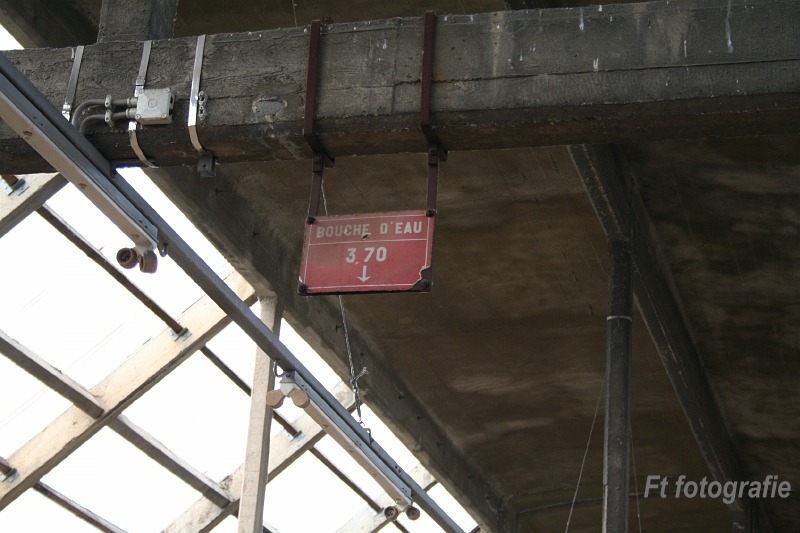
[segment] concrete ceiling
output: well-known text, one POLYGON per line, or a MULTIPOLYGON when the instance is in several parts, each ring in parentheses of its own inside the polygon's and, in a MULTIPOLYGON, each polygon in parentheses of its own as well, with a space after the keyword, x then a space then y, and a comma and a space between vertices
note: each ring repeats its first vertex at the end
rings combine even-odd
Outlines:
MULTIPOLYGON (((367 366, 371 374, 361 382, 367 398, 489 529, 512 531, 558 531, 566 525, 604 376, 608 262, 604 229, 567 147, 473 151, 452 150, 441 172, 432 293, 345 296, 357 367, 367 366)), ((800 396, 796 380, 800 367, 800 160, 797 135, 776 135, 730 139, 632 143, 611 148, 619 165, 632 182, 652 226, 646 238, 679 307, 679 319, 691 340, 746 479, 776 475, 800 487, 800 396)), ((298 297, 296 287, 311 170, 309 161, 277 161, 268 163, 220 165, 216 179, 199 179, 192 168, 180 167, 151 172, 161 186, 254 283, 273 288, 286 299, 289 319, 346 376, 346 355, 336 297, 298 297)), ((633 432, 636 490, 642 494, 647 475, 684 476, 697 481, 711 474, 680 401, 641 315, 634 316, 633 432)), ((504 2, 460 0, 436 2, 297 2, 295 13, 289 0, 264 7, 249 0, 181 2, 175 36, 293 26, 324 15, 342 21, 421 15, 425 9, 468 14, 505 9, 504 2)), ((336 168, 326 173, 326 200, 332 215, 423 208, 426 170, 424 154, 337 158, 336 168)), ((651 498, 631 503, 631 522, 650 532, 730 531, 732 517, 720 499, 651 498)), ((575 533, 600 530, 603 484, 601 407, 569 528, 575 533)), ((763 500, 773 532, 800 530, 800 506, 795 492, 788 498, 763 500)), ((100 2, 64 2, 87 14, 84 23, 98 24, 100 2)))

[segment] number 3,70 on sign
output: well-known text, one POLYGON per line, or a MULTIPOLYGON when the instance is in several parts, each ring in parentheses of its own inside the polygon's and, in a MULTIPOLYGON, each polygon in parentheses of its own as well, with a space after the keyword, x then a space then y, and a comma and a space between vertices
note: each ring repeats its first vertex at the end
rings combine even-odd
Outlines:
MULTIPOLYGON (((387 258, 387 247, 364 247, 361 253, 364 254, 363 259, 363 263, 369 262, 372 260, 379 262, 384 262, 387 258)), ((347 248, 347 254, 344 260, 348 263, 359 263, 359 252, 357 248, 347 248)))

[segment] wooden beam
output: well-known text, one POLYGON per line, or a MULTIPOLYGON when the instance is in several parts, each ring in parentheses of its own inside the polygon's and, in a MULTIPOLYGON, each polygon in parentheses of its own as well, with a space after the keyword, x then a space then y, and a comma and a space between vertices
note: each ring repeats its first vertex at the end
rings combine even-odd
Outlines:
MULTIPOLYGON (((123 416, 119 416, 109 422, 110 428, 146 454, 152 459, 202 494, 219 505, 225 505, 229 502, 227 494, 220 489, 218 485, 167 448, 155 438, 123 416)), ((106 412, 105 408, 89 391, 3 332, 0 330, 0 351, 9 359, 93 418, 98 418, 106 412)))
MULTIPOLYGON (((205 533, 210 531, 231 514, 238 512, 240 501, 240 490, 244 476, 244 465, 242 465, 220 482, 220 486, 231 492, 231 504, 224 507, 219 506, 206 498, 200 499, 183 513, 169 526, 165 529, 163 533, 205 533)), ((273 479, 287 468, 306 451, 313 447, 326 434, 308 415, 302 414, 293 425, 297 433, 293 436, 279 436, 272 439, 269 454, 269 467, 268 478, 273 479)), ((346 384, 340 382, 332 391, 334 395, 349 411, 355 408, 352 392, 346 384)))
MULTIPOLYGON (((389 494, 384 493, 378 496, 375 501, 380 508, 377 512, 369 506, 362 509, 345 524, 336 531, 339 533, 371 533, 381 529, 390 523, 383 513, 383 509, 396 504, 389 494)), ((414 480, 426 491, 435 485, 437 481, 423 466, 418 464, 409 473, 414 480)))
POLYGON ((100 13, 100 21, 97 42, 124 41, 137 41, 167 39, 173 37, 175 21, 177 16, 178 0, 103 0, 100 13))
MULTIPOLYGON (((71 407, 10 457, 9 462, 18 472, 17 476, 0 484, 0 511, 4 508, 92 436, 109 423, 126 408, 150 389, 227 325, 231 321, 208 297, 204 297, 189 308, 180 318, 180 322, 188 328, 189 334, 176 339, 172 331, 166 331, 151 340, 90 391, 105 410, 99 418, 93 418, 76 406, 71 407)), ((232 274, 225 280, 248 305, 254 301, 254 290, 237 274, 232 274)))
MULTIPOLYGON (((631 236, 631 255, 634 269, 633 288, 637 304, 688 421, 695 438, 715 480, 722 483, 746 479, 746 473, 724 421, 722 413, 714 397, 702 364, 701 356, 691 336, 680 301, 657 242, 655 231, 644 204, 634 185, 632 177, 621 167, 611 148, 604 146, 570 146, 569 151, 602 225, 610 239, 626 234, 631 236)), ((736 499, 728 506, 732 513, 735 531, 751 531, 751 517, 756 516, 751 508, 755 503, 744 496, 736 499)))
MULTIPOLYGON (((254 372, 247 440, 244 464, 244 478, 241 491, 238 528, 239 533, 260 533, 263 526, 263 521, 265 490, 268 479, 268 464, 270 445, 270 428, 272 417, 272 410, 266 402, 267 393, 275 387, 275 377, 270 356, 257 347, 255 357, 254 372)), ((274 334, 279 336, 283 307, 277 296, 259 298, 261 309, 261 318, 274 334)))
MULTIPOLYGON (((126 533, 125 531, 106 520, 45 484, 41 482, 37 482, 34 486, 35 490, 72 514, 94 526, 99 530, 105 533, 126 533)), ((11 474, 15 475, 10 465, 4 458, 0 457, 0 474, 5 475, 11 474)))
POLYGON ((229 495, 216 483, 170 450, 154 437, 122 415, 118 417, 109 423, 111 429, 135 446, 164 468, 209 499, 218 505, 223 506, 229 504, 229 495))
MULTIPOLYGON (((582 143, 639 141, 800 132, 800 92, 794 74, 800 67, 800 36, 792 22, 800 17, 800 4, 791 0, 752 0, 746 3, 709 3, 702 0, 677 0, 592 8, 535 10, 439 17, 434 64, 433 124, 441 140, 451 151, 582 143)), ((418 125, 422 24, 421 18, 326 25, 322 33, 316 127, 326 151, 335 156, 425 151, 426 144, 418 125)), ((208 96, 207 112, 198 125, 199 138, 222 162, 307 158, 309 153, 302 136, 308 36, 301 27, 248 33, 209 35, 205 43, 201 88, 208 96)), ((146 126, 139 134, 139 144, 160 166, 193 165, 198 158, 187 128, 188 101, 196 38, 182 38, 155 42, 147 76, 177 96, 172 125, 146 126)), ((85 49, 76 102, 111 94, 118 98, 131 96, 139 64, 141 43, 101 43, 85 49)), ((12 51, 7 54, 53 103, 62 104, 72 62, 70 49, 12 51)), ((4 127, 0 131, 0 169, 9 174, 48 168, 17 135, 4 127)), ((99 124, 88 135, 108 160, 138 164, 122 123, 114 129, 99 124)))
POLYGON ((47 485, 39 481, 34 487, 35 490, 47 498, 74 515, 92 525, 101 532, 108 533, 126 533, 126 531, 113 524, 90 510, 86 508, 47 485))
POLYGON ((0 194, 0 237, 6 234, 30 214, 38 209, 52 196, 62 188, 67 182, 65 178, 59 174, 40 174, 34 175, 19 176, 27 183, 27 188, 15 192, 10 195, 0 194))
POLYGON ((88 391, 82 386, 24 346, 8 336, 5 332, 0 331, 0 352, 18 366, 69 401, 92 418, 99 418, 105 410, 102 404, 88 391))

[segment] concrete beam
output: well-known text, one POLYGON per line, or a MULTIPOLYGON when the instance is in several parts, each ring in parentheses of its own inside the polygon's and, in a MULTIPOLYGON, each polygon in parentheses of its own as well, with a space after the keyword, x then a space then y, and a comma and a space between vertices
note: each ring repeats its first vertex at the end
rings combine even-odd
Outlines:
POLYGON ((77 9, 73 2, 62 0, 0 0, 0 23, 24 48, 51 47, 62 47, 91 44, 95 42, 97 33, 97 25, 83 13, 77 9))
POLYGON ((15 192, 10 195, 0 194, 0 237, 6 234, 30 214, 40 208, 46 201, 63 187, 67 182, 65 178, 59 174, 43 174, 39 175, 33 175, 19 176, 28 184, 26 189, 15 192))
MULTIPOLYGON (((729 136, 800 131, 800 94, 794 74, 800 67, 800 36, 791 23, 800 16, 800 4, 790 0, 753 0, 745 3, 713 3, 697 0, 676 0, 592 8, 519 11, 439 17, 434 61, 433 124, 443 143, 451 150, 729 136)), ((426 144, 419 127, 422 20, 412 18, 326 26, 323 30, 316 125, 327 152, 335 156, 425 151, 426 144)), ((309 153, 302 136, 308 39, 302 27, 236 34, 209 35, 206 41, 201 88, 208 96, 207 113, 197 126, 200 142, 223 162, 307 158, 309 153)), ((198 158, 187 129, 188 101, 196 38, 155 42, 147 77, 171 88, 177 99, 172 125, 144 127, 138 136, 141 148, 161 166, 192 165, 198 158)), ((85 50, 77 102, 110 94, 119 97, 132 95, 142 45, 130 43, 102 43, 85 50)), ((71 49, 11 51, 7 54, 52 102, 62 103, 72 63, 71 49)), ((48 169, 22 140, 5 127, 0 130, 0 167, 9 174, 48 169)), ((111 129, 102 124, 88 135, 108 160, 138 164, 123 126, 111 129)))
MULTIPOLYGON (((17 476, 0 484, 0 511, 4 508, 81 445, 108 424, 133 402, 140 397, 226 326, 231 321, 207 296, 192 305, 179 319, 189 330, 190 334, 176 339, 170 330, 155 337, 127 360, 115 371, 89 391, 103 409, 103 414, 98 419, 88 415, 77 406, 71 407, 10 457, 9 464, 19 472, 17 476)), ((254 299, 253 289, 237 274, 232 274, 225 280, 246 303, 252 303, 254 299)))
POLYGON ((144 1, 116 0, 103 0, 100 15, 100 23, 97 38, 97 42, 126 41, 137 41, 167 39, 173 37, 178 4, 178 0, 148 0, 144 1))
MULTIPOLYGON (((706 376, 700 354, 694 342, 666 263, 660 251, 654 229, 643 201, 636 190, 632 177, 625 172, 611 148, 604 146, 571 146, 569 150, 600 221, 610 240, 625 234, 631 235, 630 247, 634 272, 633 289, 637 304, 688 421, 695 438, 714 478, 721 483, 746 479, 746 474, 706 376)), ((760 514, 751 507, 758 504, 746 498, 737 498, 728 506, 732 513, 735 531, 755 531, 750 519, 760 514)))
MULTIPOLYGON (((237 489, 242 486, 245 465, 243 464, 221 482, 220 486, 229 491, 232 502, 226 506, 219 506, 207 498, 200 499, 183 513, 169 526, 165 529, 163 533, 204 533, 210 531, 227 517, 238 512, 241 492, 237 489)), ((292 425, 298 433, 293 437, 280 436, 272 440, 270 449, 268 478, 273 478, 283 471, 324 436, 325 433, 308 415, 304 414, 292 425)), ((352 392, 346 384, 340 383, 333 389, 333 394, 349 411, 355 408, 352 392)))

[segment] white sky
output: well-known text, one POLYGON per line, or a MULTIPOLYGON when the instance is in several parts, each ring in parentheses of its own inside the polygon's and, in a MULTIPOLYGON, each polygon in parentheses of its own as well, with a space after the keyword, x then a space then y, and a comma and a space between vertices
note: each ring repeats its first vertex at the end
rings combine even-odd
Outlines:
MULTIPOLYGON (((95 385, 147 341, 165 328, 164 324, 35 213, 0 239, 0 329, 89 389, 95 385)), ((243 462, 250 399, 198 352, 123 413, 200 471, 219 482, 243 462)), ((43 482, 130 533, 160 531, 198 499, 200 495, 112 431, 106 427, 44 477, 43 482)), ((308 452, 267 486, 265 521, 284 533, 334 531, 367 505, 308 452)), ((70 404, 6 359, 0 356, 0 456, 7 458, 65 410, 70 404)), ((66 532, 93 532, 97 530, 30 489, 0 513, 0 531, 9 533, 66 532)), ((117 250, 131 242, 70 184, 46 203, 113 262, 117 250)), ((132 269, 125 274, 175 318, 204 294, 169 258, 160 260, 158 272, 151 276, 132 269)), ((222 277, 231 272, 230 265, 140 171, 123 172, 137 189, 222 277)), ((207 345, 244 380, 251 384, 255 345, 233 324, 207 345)), ((382 493, 382 488, 327 436, 316 447, 373 498, 382 493)), ((280 339, 303 361, 326 387, 331 388, 340 380, 284 322, 280 339)), ((366 406, 363 420, 379 442, 407 472, 418 462, 366 406)), ((467 532, 476 524, 439 484, 430 493, 467 532)), ((408 530, 416 532, 441 531, 424 513, 418 521, 399 520, 408 530)), ((236 532, 236 518, 229 518, 214 530, 218 532, 236 532)), ((0 27, 0 49, 19 48, 0 27)), ((289 404, 279 410, 290 421, 303 413, 289 404)), ((273 423, 273 439, 289 438, 279 425, 273 423)))

